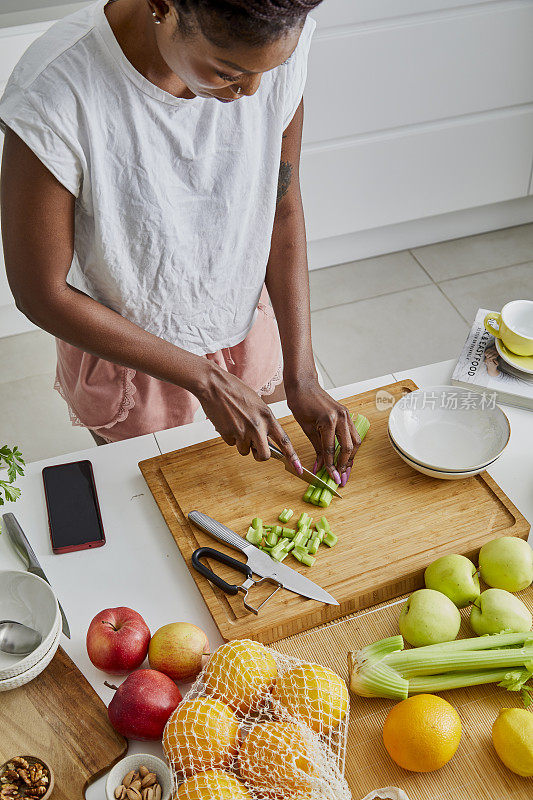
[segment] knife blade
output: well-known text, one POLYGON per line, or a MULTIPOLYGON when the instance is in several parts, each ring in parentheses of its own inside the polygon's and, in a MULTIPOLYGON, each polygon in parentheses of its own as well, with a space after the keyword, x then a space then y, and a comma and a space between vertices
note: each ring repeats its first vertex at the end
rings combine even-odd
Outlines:
POLYGON ((255 574, 278 581, 285 589, 313 600, 333 605, 339 605, 335 598, 315 583, 291 568, 274 560, 220 522, 201 512, 195 510, 188 513, 188 517, 196 526, 211 536, 241 552, 247 557, 247 563, 255 574))
MULTIPOLYGON (((51 586, 50 582, 41 567, 35 554, 18 521, 13 513, 5 513, 2 518, 5 524, 6 531, 13 547, 21 559, 26 565, 27 571, 43 579, 51 586)), ((64 611, 58 599, 58 604, 62 620, 62 631, 67 638, 71 638, 68 622, 64 611)))
POLYGON ((272 457, 283 462, 286 470, 296 477, 302 480, 307 484, 311 484, 322 489, 327 489, 335 496, 342 499, 342 495, 337 490, 333 488, 315 474, 304 467, 302 467, 303 473, 298 475, 292 463, 287 460, 281 450, 269 442, 269 446, 272 457))

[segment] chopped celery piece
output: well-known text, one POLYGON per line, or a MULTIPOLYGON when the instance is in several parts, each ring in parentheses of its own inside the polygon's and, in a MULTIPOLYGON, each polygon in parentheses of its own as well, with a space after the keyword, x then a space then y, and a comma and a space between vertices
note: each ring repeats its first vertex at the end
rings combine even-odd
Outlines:
POLYGON ((283 529, 281 526, 277 525, 272 527, 272 531, 271 532, 277 536, 279 538, 282 534, 283 529))
POLYGON ((277 545, 278 543, 279 537, 274 531, 270 531, 267 536, 265 542, 266 542, 266 546, 273 547, 277 545))
POLYGON ((311 501, 311 497, 314 491, 315 487, 311 484, 310 484, 307 489, 302 498, 304 502, 306 502, 310 503, 311 501))
POLYGON ((330 504, 333 497, 332 492, 328 489, 322 490, 319 502, 319 506, 323 508, 327 508, 330 504))
POLYGON ((284 543, 284 548, 286 552, 290 552, 294 547, 294 543, 291 539, 282 539, 279 544, 284 543))
POLYGON ((307 546, 307 550, 310 555, 315 555, 318 551, 321 542, 319 536, 313 536, 307 546))
POLYGON ((330 526, 328 521, 325 516, 322 516, 318 522, 316 524, 316 528, 319 529, 319 528, 325 531, 326 532, 330 532, 330 526))
POLYGON ((312 538, 316 538, 318 539, 320 544, 322 543, 326 534, 325 530, 321 528, 317 528, 316 533, 312 534, 312 538))
POLYGON ((293 541, 296 548, 305 546, 309 538, 309 534, 308 530, 302 530, 294 537, 293 541))
POLYGON ((288 508, 284 508, 282 512, 280 514, 278 518, 279 521, 285 524, 286 523, 290 520, 294 513, 292 509, 288 508))
POLYGON ((301 563, 307 566, 311 566, 315 563, 316 559, 312 556, 305 550, 301 548, 295 548, 292 552, 293 556, 301 563))
POLYGON ((329 547, 333 547, 337 544, 338 540, 338 538, 335 534, 330 531, 326 534, 324 538, 323 543, 329 547))
POLYGON ((250 527, 246 535, 246 540, 252 544, 256 546, 260 545, 262 541, 262 533, 251 526, 250 527))
POLYGON ((262 529, 263 525, 262 519, 257 517, 252 520, 251 526, 256 529, 258 530, 262 529))
POLYGON ((306 554, 307 554, 307 550, 306 548, 301 546, 298 546, 293 549, 292 554, 297 560, 301 560, 301 557, 306 554))
POLYGON ((283 537, 291 539, 296 535, 296 531, 295 529, 283 527, 282 532, 283 537))
POLYGON ((305 526, 308 522, 310 518, 308 514, 304 511, 300 516, 297 525, 298 528, 301 528, 305 526))
POLYGON ((278 562, 283 562, 287 557, 289 553, 287 551, 283 550, 278 551, 273 549, 271 553, 271 558, 278 562))
POLYGON ((314 489, 311 495, 311 497, 310 502, 315 505, 319 505, 320 498, 323 490, 321 487, 314 487, 314 489))

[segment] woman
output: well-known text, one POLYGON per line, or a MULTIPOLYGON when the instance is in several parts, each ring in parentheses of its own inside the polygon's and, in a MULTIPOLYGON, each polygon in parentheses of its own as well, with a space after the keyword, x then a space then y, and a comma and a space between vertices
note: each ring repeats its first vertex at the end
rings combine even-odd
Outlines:
POLYGON ((275 441, 300 472, 301 464, 291 442, 263 400, 287 398, 289 407, 316 449, 316 469, 325 463, 333 479, 345 486, 359 440, 346 409, 320 388, 312 355, 305 231, 298 177, 307 55, 314 24, 306 15, 320 0, 102 0, 58 23, 32 45, 14 70, 0 104, 0 118, 6 134, 2 170, 2 220, 6 268, 17 305, 29 319, 58 338, 57 386, 68 403, 73 420, 88 427, 98 441, 114 441, 190 422, 200 405, 225 441, 245 456, 251 449, 257 460, 269 459, 268 437, 275 441), (335 435, 342 445, 337 470, 333 463, 335 435))

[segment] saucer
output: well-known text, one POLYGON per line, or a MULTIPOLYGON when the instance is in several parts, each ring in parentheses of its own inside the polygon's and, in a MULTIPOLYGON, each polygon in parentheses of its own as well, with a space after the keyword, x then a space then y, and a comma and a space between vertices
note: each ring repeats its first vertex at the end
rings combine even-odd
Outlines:
POLYGON ((503 360, 520 371, 533 376, 533 356, 520 356, 513 353, 497 338, 495 338, 495 345, 498 353, 503 360))

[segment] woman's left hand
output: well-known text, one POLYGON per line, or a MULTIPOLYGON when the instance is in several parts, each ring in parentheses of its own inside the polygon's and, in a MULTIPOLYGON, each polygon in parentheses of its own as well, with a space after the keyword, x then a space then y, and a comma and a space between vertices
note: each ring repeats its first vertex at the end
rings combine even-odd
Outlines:
POLYGON ((290 389, 286 386, 287 402, 295 418, 315 448, 317 458, 313 470, 315 474, 324 464, 333 480, 343 487, 348 480, 356 451, 361 443, 361 439, 355 428, 347 408, 332 398, 320 385, 317 379, 313 379, 306 383, 290 389), (336 467, 334 463, 335 435, 341 447, 336 467))

